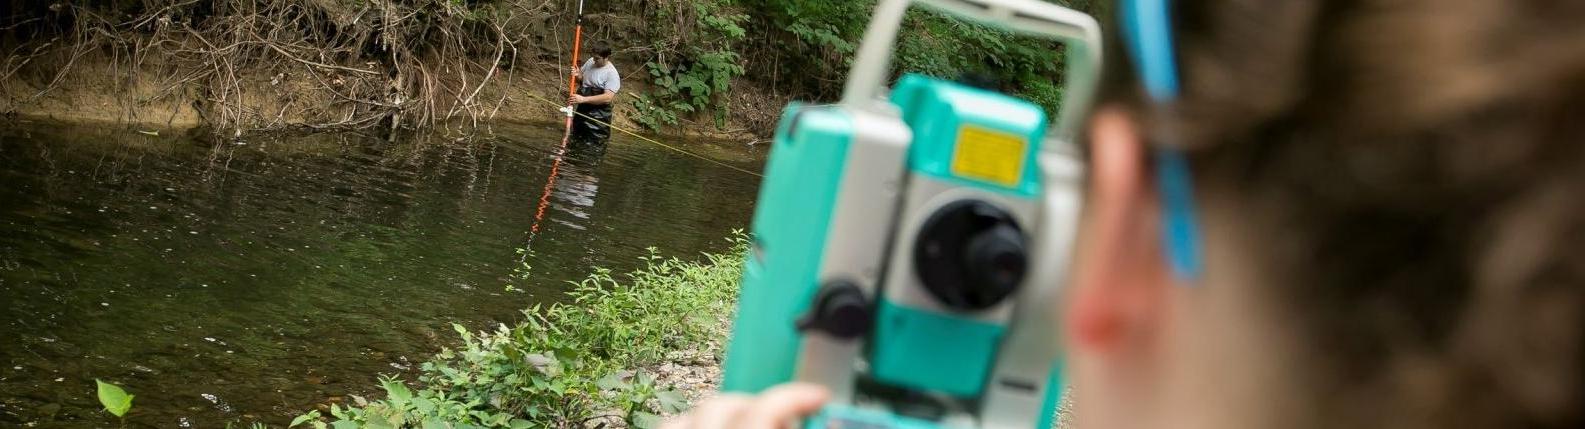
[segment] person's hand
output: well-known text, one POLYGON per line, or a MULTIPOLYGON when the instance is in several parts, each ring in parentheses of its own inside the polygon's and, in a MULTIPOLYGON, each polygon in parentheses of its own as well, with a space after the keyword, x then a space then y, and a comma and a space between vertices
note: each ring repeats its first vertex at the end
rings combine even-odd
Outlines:
POLYGON ((581 77, 581 71, 579 67, 573 66, 571 69, 572 76, 577 77, 581 77))
POLYGON ((580 95, 571 95, 567 103, 576 105, 584 103, 588 98, 580 95))
POLYGON ((748 396, 737 394, 721 394, 702 403, 686 414, 675 417, 662 425, 661 429, 774 429, 791 428, 797 419, 817 411, 828 399, 829 394, 822 386, 806 383, 790 383, 774 387, 756 396, 748 396))

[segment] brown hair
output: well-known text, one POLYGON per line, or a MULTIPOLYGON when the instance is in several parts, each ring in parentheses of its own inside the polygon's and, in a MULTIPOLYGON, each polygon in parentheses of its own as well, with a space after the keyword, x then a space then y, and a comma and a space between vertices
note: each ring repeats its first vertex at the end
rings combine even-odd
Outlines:
POLYGON ((1100 102, 1129 108, 1151 129, 1171 120, 1194 167, 1198 199, 1235 203, 1267 247, 1247 251, 1250 262, 1280 276, 1263 285, 1315 352, 1313 395, 1324 426, 1585 428, 1585 353, 1585 89, 1585 3, 1572 1, 1390 0, 1330 1, 1268 0, 1175 1, 1173 11, 1182 96, 1165 109, 1144 108, 1142 90, 1119 40, 1111 40, 1100 102))
POLYGON ((609 59, 613 52, 609 45, 602 42, 596 42, 591 45, 590 52, 594 55, 603 58, 609 59))

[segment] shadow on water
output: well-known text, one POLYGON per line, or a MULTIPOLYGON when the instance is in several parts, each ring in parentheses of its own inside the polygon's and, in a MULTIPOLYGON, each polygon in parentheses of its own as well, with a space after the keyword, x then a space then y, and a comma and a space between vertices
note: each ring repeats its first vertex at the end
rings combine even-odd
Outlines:
MULTIPOLYGON (((566 154, 537 235, 529 232, 562 133, 557 125, 499 124, 489 136, 465 141, 415 137, 391 143, 355 135, 329 134, 218 144, 181 136, 148 136, 117 127, 14 124, 0 128, 0 327, 0 427, 91 427, 115 425, 93 397, 93 378, 115 381, 138 396, 128 422, 131 427, 220 427, 227 422, 260 420, 277 425, 316 405, 370 393, 377 374, 411 374, 429 354, 455 341, 448 324, 455 321, 474 328, 517 320, 519 310, 539 300, 556 298, 566 281, 580 278, 594 266, 630 269, 651 245, 682 257, 725 247, 728 231, 747 226, 759 179, 642 142, 616 137, 603 150, 581 147, 566 154), (504 286, 521 257, 515 250, 531 243, 534 255, 526 292, 507 292, 504 286)), ((689 148, 735 166, 757 171, 764 154, 735 142, 687 142, 689 148)))

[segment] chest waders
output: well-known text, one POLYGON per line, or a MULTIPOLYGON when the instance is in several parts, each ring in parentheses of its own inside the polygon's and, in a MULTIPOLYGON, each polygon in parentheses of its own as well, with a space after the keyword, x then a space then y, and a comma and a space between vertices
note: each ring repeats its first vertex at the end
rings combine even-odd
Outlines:
MULTIPOLYGON (((575 115, 572 127, 573 136, 581 140, 594 140, 603 142, 609 138, 610 132, 609 124, 613 117, 611 103, 602 104, 584 103, 576 105, 576 111, 580 115, 575 115)), ((600 95, 605 93, 605 88, 594 86, 580 85, 576 94, 587 97, 600 95)))

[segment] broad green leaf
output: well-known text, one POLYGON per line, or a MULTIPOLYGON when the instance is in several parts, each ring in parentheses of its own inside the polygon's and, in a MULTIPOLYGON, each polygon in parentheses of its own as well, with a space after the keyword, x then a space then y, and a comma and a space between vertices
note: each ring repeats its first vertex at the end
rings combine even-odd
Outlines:
POLYGON ((662 420, 660 416, 650 413, 640 411, 633 413, 631 420, 632 425, 639 429, 649 429, 658 427, 662 420))
POLYGON ((317 412, 313 412, 309 414, 304 414, 297 417, 293 419, 287 427, 289 428, 294 427, 298 425, 318 417, 317 412))
POLYGON ((686 408, 687 403, 685 397, 676 391, 668 390, 655 391, 655 395, 662 409, 671 413, 677 413, 686 408))
POLYGON ((382 381, 382 387, 387 391, 387 397, 394 405, 401 406, 407 404, 412 399, 412 392, 404 383, 394 378, 390 378, 382 381))
POLYGON ((624 389, 629 387, 629 384, 622 379, 620 373, 612 373, 597 381, 596 385, 601 389, 606 390, 611 390, 624 389))
POLYGON ((435 403, 429 399, 422 397, 415 397, 412 402, 418 412, 422 415, 430 415, 434 414, 436 407, 435 403))
POLYGON ((101 381, 96 379, 98 399, 107 411, 118 417, 123 417, 131 408, 134 395, 129 394, 121 388, 115 385, 101 381))

